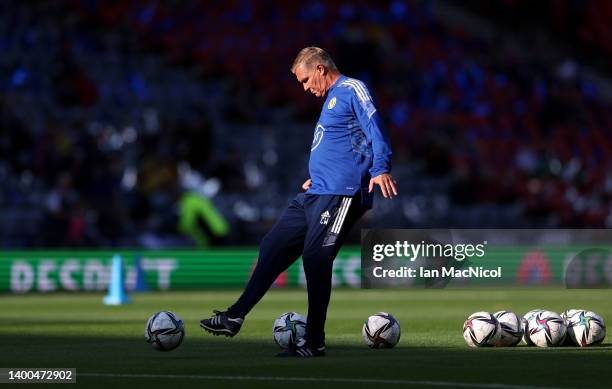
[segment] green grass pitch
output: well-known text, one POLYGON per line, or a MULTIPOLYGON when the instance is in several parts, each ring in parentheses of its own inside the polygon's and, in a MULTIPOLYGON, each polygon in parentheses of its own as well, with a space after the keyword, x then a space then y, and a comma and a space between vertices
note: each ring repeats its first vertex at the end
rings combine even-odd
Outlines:
POLYGON ((375 385, 398 387, 433 387, 438 388, 469 387, 498 389, 543 387, 582 388, 610 387, 612 383, 612 347, 609 336, 601 346, 583 349, 571 347, 543 349, 523 346, 513 348, 469 349, 462 338, 462 324, 468 314, 481 310, 493 312, 504 308, 520 315, 531 309, 542 308, 560 312, 568 308, 584 308, 593 310, 612 323, 612 290, 519 289, 497 290, 334 290, 328 314, 327 331, 328 356, 306 360, 283 360, 273 357, 279 350, 271 338, 272 321, 280 314, 291 310, 306 314, 306 291, 300 290, 271 290, 247 318, 240 334, 234 338, 219 338, 203 332, 197 324, 200 319, 211 314, 212 309, 224 308, 238 296, 239 290, 132 294, 133 304, 116 307, 102 306, 102 294, 64 294, 4 296, 0 299, 0 367, 76 367, 77 385, 89 388, 145 387, 149 388, 216 387, 230 388, 271 387, 311 388, 331 387, 370 388, 375 385), (164 353, 153 350, 144 340, 144 326, 148 317, 157 310, 171 310, 181 315, 186 325, 186 337, 179 349, 164 353), (399 320, 402 330, 401 342, 395 349, 369 350, 361 339, 360 330, 365 317, 379 311, 389 311, 399 320))

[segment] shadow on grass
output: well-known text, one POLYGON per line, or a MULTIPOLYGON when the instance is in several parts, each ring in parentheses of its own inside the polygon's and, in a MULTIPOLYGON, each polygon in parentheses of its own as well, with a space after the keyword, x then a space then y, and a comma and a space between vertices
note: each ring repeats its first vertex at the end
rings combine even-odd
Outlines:
MULTIPOLYGON (((393 349, 371 350, 363 345, 336 344, 330 339, 327 357, 306 360, 274 358, 280 350, 272 341, 256 341, 243 338, 219 338, 203 333, 188 334, 183 344, 176 350, 169 352, 154 351, 141 337, 121 337, 97 336, 93 332, 91 336, 50 336, 7 334, 1 335, 0 367, 75 367, 78 373, 94 374, 82 378, 81 383, 115 385, 116 381, 124 379, 132 386, 135 382, 166 382, 172 374, 172 385, 206 385, 211 376, 234 377, 254 376, 261 377, 307 377, 321 379, 320 383, 325 385, 326 379, 399 380, 407 384, 411 382, 489 383, 511 385, 527 385, 547 387, 609 387, 609 371, 612 361, 612 344, 580 349, 571 347, 544 349, 527 347, 485 349, 471 349, 467 347, 412 347, 407 343, 393 349), (98 374, 154 374, 162 377, 102 376, 98 374), (192 376, 183 380, 179 376, 192 376)), ((256 381, 257 385, 268 387, 272 385, 286 386, 287 382, 280 381, 266 382, 256 381)), ((351 383, 350 387, 361 386, 359 381, 351 383)), ((342 387, 344 382, 335 382, 335 387, 342 387)), ((231 381, 246 387, 245 382, 231 381)))

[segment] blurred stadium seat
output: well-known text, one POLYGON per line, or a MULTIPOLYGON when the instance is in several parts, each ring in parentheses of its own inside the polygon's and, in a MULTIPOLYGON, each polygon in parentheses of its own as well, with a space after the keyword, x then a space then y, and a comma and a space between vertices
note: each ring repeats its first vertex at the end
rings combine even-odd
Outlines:
POLYGON ((529 19, 523 1, 498 2, 502 8, 463 6, 483 21, 496 23, 506 15, 521 14, 521 20, 555 20, 538 26, 553 34, 563 31, 556 43, 570 55, 557 56, 545 41, 513 40, 514 31, 498 28, 492 37, 476 36, 438 16, 432 3, 405 1, 360 2, 200 1, 163 2, 142 0, 128 1, 21 2, 8 0, 0 3, 0 91, 0 247, 85 246, 147 246, 153 236, 155 245, 193 245, 177 231, 176 203, 185 188, 180 166, 186 165, 200 178, 221 184, 218 190, 204 190, 232 226, 225 244, 256 244, 307 177, 307 161, 313 126, 322 103, 305 95, 288 70, 296 52, 313 43, 329 50, 344 73, 367 81, 376 94, 394 145, 394 175, 399 182, 401 197, 394 202, 376 202, 375 217, 364 218, 363 225, 392 228, 450 227, 463 228, 537 227, 612 228, 612 110, 597 84, 583 76, 584 64, 599 64, 598 57, 610 58, 610 29, 592 9, 603 4, 607 16, 611 7, 604 1, 586 2, 577 20, 571 18, 572 1, 544 2, 529 19), (589 52, 569 50, 572 44, 589 41, 589 52))

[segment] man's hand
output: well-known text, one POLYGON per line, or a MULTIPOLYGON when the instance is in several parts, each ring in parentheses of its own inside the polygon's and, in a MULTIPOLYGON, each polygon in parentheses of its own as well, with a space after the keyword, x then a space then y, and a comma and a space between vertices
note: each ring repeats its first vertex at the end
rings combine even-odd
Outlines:
POLYGON ((302 188, 305 192, 306 191, 312 186, 312 182, 311 179, 308 179, 303 183, 302 188))
POLYGON ((375 184, 380 186, 382 194, 386 198, 391 198, 398 195, 396 186, 396 182, 389 173, 383 173, 375 177, 371 178, 369 185, 369 193, 372 192, 375 184))

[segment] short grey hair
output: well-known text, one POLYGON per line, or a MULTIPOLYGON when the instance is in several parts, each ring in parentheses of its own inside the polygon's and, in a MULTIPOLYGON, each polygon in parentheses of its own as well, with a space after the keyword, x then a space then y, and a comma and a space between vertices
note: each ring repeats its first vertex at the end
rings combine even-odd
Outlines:
POLYGON ((338 70, 333 60, 329 54, 324 50, 318 47, 311 46, 302 49, 298 54, 295 59, 291 68, 291 72, 294 73, 297 68, 301 65, 305 65, 306 67, 310 67, 317 64, 322 64, 328 68, 338 70))

